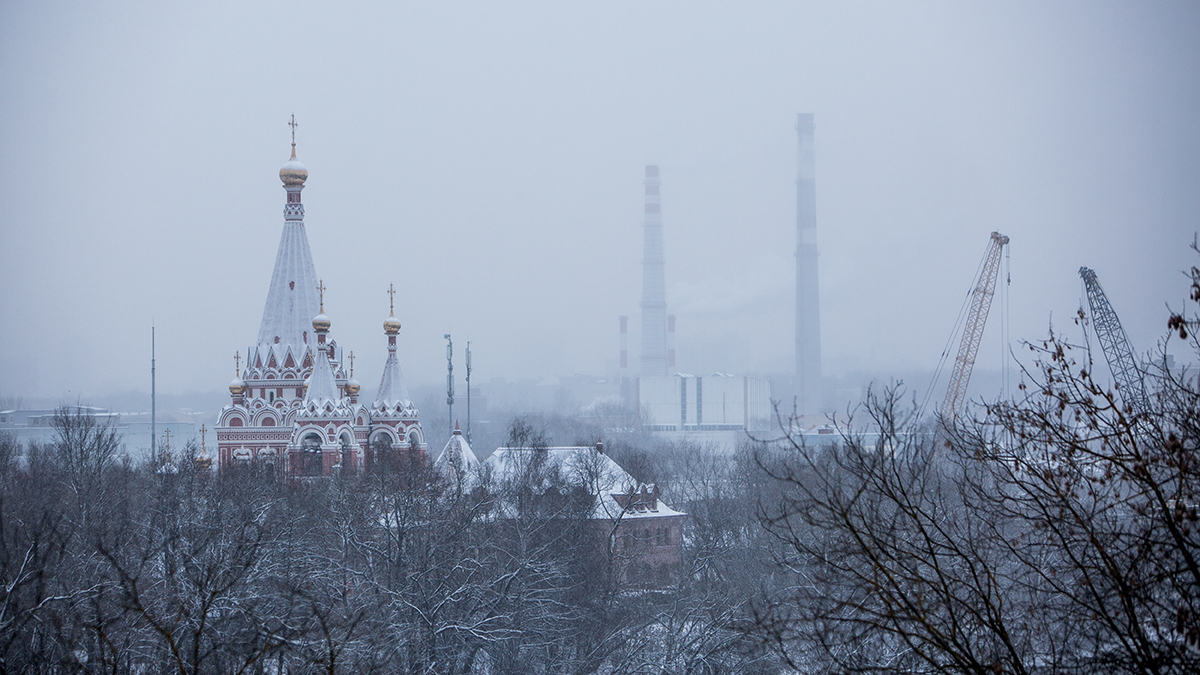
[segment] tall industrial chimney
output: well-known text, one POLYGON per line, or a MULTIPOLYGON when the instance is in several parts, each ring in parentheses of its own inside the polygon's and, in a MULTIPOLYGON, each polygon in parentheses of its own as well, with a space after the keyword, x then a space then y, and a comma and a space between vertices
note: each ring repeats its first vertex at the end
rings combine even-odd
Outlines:
POLYGON ((815 201, 814 127, 813 113, 799 113, 797 117, 798 150, 797 205, 796 298, 796 353, 795 358, 797 394, 801 413, 820 412, 823 404, 821 369, 818 258, 815 201))
POLYGON ((644 240, 642 313, 641 375, 646 376, 667 376, 668 370, 666 335, 666 313, 663 244, 660 205, 660 182, 658 166, 648 165, 645 170, 644 240))

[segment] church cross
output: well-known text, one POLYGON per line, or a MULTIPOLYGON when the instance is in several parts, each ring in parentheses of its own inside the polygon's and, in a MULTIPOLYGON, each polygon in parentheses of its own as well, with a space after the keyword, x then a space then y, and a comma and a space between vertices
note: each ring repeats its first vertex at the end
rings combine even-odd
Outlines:
POLYGON ((349 354, 350 372, 350 376, 353 377, 353 372, 354 354, 352 350, 349 354))
POLYGON ((206 427, 202 424, 200 431, 202 443, 201 446, 201 453, 205 452, 205 443, 206 427))
POLYGON ((291 128, 292 142, 293 148, 295 145, 295 129, 298 124, 296 123, 294 113, 288 123, 291 128))
POLYGON ((235 376, 240 377, 240 351, 235 354, 235 376))
POLYGON ((169 428, 164 430, 164 434, 165 439, 164 446, 169 453, 170 447, 170 439, 171 433, 169 428))
POLYGON ((389 284, 388 295, 389 293, 389 304, 390 314, 394 316, 394 296, 395 292, 393 284, 389 284))
POLYGON ((326 288, 321 279, 317 287, 319 293, 320 303, 320 313, 323 313, 323 293, 326 288))

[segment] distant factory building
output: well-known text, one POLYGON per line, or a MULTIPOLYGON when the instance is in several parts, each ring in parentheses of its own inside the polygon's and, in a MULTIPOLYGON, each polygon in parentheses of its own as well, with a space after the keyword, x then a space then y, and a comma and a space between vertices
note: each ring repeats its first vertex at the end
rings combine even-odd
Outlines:
MULTIPOLYGON (((63 408, 70 414, 81 414, 94 417, 100 425, 111 425, 121 439, 116 451, 119 456, 127 456, 135 462, 148 458, 150 454, 152 426, 149 413, 127 413, 111 412, 106 409, 87 406, 70 405, 63 408)), ((54 427, 54 418, 59 409, 22 409, 0 411, 0 433, 9 433, 21 444, 27 446, 31 443, 49 446, 57 440, 57 433, 54 427)), ((160 451, 182 450, 188 442, 194 442, 199 446, 203 440, 200 436, 201 425, 180 415, 165 415, 160 414, 157 423, 157 446, 160 451)))
POLYGON ((682 374, 664 377, 641 377, 636 380, 635 405, 644 415, 643 428, 650 431, 663 432, 742 431, 767 429, 772 427, 773 415, 770 380, 762 378, 715 373, 708 376, 697 376, 682 374))
POLYGON ((676 316, 667 314, 661 197, 661 179, 658 165, 644 167, 643 278, 641 309, 641 347, 639 375, 632 374, 628 346, 628 316, 619 318, 620 351, 618 365, 621 399, 636 412, 640 429, 665 434, 702 435, 698 440, 714 442, 731 449, 746 438, 746 431, 771 429, 774 414, 770 381, 762 378, 716 373, 705 377, 676 373, 676 316))

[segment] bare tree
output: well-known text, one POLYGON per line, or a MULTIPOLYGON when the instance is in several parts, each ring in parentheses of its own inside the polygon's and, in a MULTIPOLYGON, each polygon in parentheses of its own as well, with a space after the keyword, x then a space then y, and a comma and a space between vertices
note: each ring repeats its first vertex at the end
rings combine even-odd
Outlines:
MULTIPOLYGON (((1147 410, 1135 409, 1094 379, 1091 357, 1054 335, 1030 347, 1036 366, 1026 370, 1020 398, 976 407, 977 419, 942 420, 938 427, 916 418, 895 388, 870 393, 862 411, 868 416, 872 435, 848 433, 833 448, 808 448, 795 438, 784 460, 763 464, 787 491, 762 513, 763 524, 780 541, 782 580, 758 604, 760 631, 797 670, 855 672, 1058 673, 1188 673, 1200 670, 1200 459, 1200 390, 1195 376, 1170 371, 1164 344, 1146 377, 1153 403, 1147 410)), ((1168 325, 1185 340, 1198 319, 1176 314, 1168 325)), ((1200 273, 1193 269, 1193 301, 1200 301, 1200 273)), ((1193 336, 1188 347, 1198 354, 1200 347, 1193 336)))
POLYGON ((81 406, 60 406, 54 413, 52 423, 55 433, 55 440, 53 446, 55 459, 76 484, 86 476, 98 476, 113 465, 121 437, 111 419, 101 419, 81 406))

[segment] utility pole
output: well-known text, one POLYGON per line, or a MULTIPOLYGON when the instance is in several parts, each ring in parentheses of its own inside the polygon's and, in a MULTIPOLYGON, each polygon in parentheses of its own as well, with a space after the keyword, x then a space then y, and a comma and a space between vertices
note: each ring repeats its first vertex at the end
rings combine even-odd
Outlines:
POLYGON ((155 343, 155 328, 152 324, 152 402, 151 421, 152 425, 151 434, 151 457, 156 457, 156 382, 155 343))
POLYGON ((467 397, 467 429, 466 433, 468 446, 471 442, 471 387, 470 383, 472 367, 471 362, 471 356, 470 341, 468 341, 466 348, 466 375, 467 397))
POLYGON ((453 412, 452 414, 454 399, 453 366, 452 362, 453 346, 451 336, 448 332, 444 337, 448 341, 447 350, 448 371, 447 380, 447 401, 449 422, 448 420, 450 434, 453 434, 454 425, 453 412))

